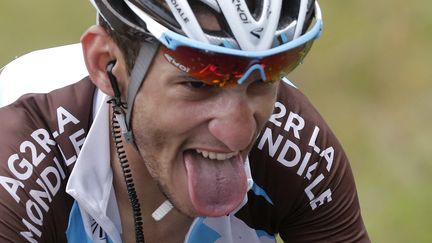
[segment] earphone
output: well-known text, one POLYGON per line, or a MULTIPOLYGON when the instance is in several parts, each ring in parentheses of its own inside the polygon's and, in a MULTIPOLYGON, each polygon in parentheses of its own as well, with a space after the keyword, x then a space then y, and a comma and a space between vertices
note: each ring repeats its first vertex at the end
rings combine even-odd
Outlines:
POLYGON ((121 104, 121 94, 118 85, 117 79, 113 73, 112 73, 114 65, 116 64, 116 60, 113 60, 109 62, 106 67, 106 71, 112 87, 114 92, 114 97, 116 100, 116 102, 120 102, 121 104))
POLYGON ((106 69, 107 74, 114 92, 114 97, 109 102, 112 106, 113 111, 111 124, 112 128, 112 137, 122 171, 128 195, 129 201, 130 202, 134 219, 136 242, 140 243, 144 243, 143 218, 141 214, 141 210, 134 184, 132 174, 124 147, 122 144, 121 134, 125 134, 128 130, 125 121, 124 109, 126 104, 121 101, 121 94, 118 85, 117 79, 113 73, 113 67, 115 66, 116 60, 112 60, 107 64, 106 69))

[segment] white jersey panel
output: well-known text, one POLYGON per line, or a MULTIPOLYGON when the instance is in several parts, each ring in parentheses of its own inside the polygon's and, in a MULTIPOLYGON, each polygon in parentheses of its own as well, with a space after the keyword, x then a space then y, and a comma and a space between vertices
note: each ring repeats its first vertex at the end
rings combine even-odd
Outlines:
POLYGON ((81 45, 80 43, 35 51, 22 56, 16 59, 5 66, 0 74, 0 107, 10 104, 22 95, 28 93, 45 93, 50 91, 73 83, 89 75, 84 62, 81 45))

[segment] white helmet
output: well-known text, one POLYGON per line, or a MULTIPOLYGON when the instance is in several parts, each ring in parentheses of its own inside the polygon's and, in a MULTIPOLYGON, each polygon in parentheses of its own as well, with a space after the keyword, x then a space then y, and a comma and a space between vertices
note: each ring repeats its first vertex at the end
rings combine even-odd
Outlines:
POLYGON ((131 34, 135 36, 145 36, 149 35, 145 22, 136 11, 142 11, 160 24, 173 31, 198 41, 250 51, 255 50, 265 50, 275 46, 282 38, 286 41, 292 40, 300 36, 309 26, 313 17, 315 0, 188 0, 91 0, 99 12, 115 31, 131 34), (222 31, 207 30, 200 25, 194 10, 199 7, 204 7, 215 15, 221 27, 222 31))

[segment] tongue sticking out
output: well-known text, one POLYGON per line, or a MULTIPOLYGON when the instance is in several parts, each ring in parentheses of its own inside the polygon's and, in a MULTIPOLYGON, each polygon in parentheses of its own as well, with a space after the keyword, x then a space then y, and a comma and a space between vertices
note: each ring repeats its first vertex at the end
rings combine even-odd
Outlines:
POLYGON ((189 195, 192 203, 196 211, 203 216, 223 216, 233 211, 242 202, 247 191, 247 179, 243 162, 240 155, 231 158, 226 160, 215 160, 207 159, 191 151, 187 151, 184 155, 184 159, 187 171, 189 195))

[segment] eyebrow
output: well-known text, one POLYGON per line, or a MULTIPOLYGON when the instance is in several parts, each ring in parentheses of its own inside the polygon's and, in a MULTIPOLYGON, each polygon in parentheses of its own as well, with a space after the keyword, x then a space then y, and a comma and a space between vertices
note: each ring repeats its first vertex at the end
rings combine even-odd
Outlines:
POLYGON ((189 75, 184 74, 184 72, 181 72, 183 73, 175 76, 178 78, 182 78, 186 79, 190 81, 202 82, 204 81, 195 78, 189 75))

